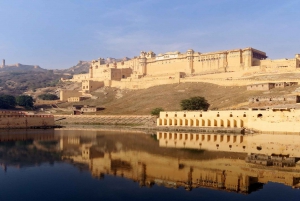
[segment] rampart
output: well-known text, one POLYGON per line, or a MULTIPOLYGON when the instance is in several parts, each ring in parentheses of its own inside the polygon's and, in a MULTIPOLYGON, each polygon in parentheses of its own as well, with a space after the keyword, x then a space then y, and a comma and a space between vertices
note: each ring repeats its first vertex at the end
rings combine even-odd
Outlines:
POLYGON ((4 129, 17 128, 34 128, 49 127, 53 127, 55 126, 54 122, 54 118, 53 115, 28 115, 24 113, 20 112, 19 112, 0 111, 0 128, 4 129))
POLYGON ((147 115, 55 115, 55 120, 57 120, 57 124, 61 124, 63 125, 67 124, 98 125, 130 125, 128 126, 134 125, 155 126, 156 124, 156 118, 155 116, 147 115))

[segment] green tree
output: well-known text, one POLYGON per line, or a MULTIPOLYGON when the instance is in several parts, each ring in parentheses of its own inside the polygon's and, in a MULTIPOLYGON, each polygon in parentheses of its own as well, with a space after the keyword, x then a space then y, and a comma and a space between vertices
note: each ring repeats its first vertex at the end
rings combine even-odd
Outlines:
POLYGON ((55 100, 59 99, 57 95, 53 94, 45 93, 47 94, 42 94, 37 97, 41 99, 44 100, 55 100))
POLYGON ((13 108, 16 106, 16 100, 14 96, 10 95, 0 95, 0 108, 4 109, 13 108))
POLYGON ((210 105, 204 97, 196 96, 197 97, 192 97, 188 99, 185 99, 180 102, 180 107, 181 105, 182 110, 206 110, 208 109, 210 105))
POLYGON ((151 110, 151 114, 154 115, 159 116, 160 112, 165 110, 162 109, 164 108, 159 107, 157 108, 155 108, 151 110))
POLYGON ((25 95, 21 95, 17 97, 16 96, 16 101, 17 105, 25 107, 26 109, 30 109, 33 108, 33 98, 31 96, 25 95))

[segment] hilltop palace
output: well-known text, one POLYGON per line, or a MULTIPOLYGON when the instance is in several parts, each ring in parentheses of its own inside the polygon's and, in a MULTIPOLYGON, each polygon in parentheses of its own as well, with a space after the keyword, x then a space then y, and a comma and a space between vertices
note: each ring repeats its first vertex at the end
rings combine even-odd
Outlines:
POLYGON ((284 59, 272 60, 268 59, 265 52, 250 47, 243 49, 238 49, 205 53, 196 52, 191 49, 184 53, 176 51, 156 55, 153 51, 146 52, 142 51, 140 55, 131 59, 127 58, 118 61, 114 60, 100 58, 92 61, 89 69, 89 73, 75 75, 69 81, 82 82, 82 91, 61 91, 61 100, 66 102, 69 97, 74 101, 79 101, 82 94, 91 92, 101 87, 106 86, 133 89, 140 89, 158 85, 185 82, 207 82, 225 85, 248 85, 254 83, 240 76, 238 80, 229 79, 232 73, 238 73, 245 74, 249 73, 276 72, 292 72, 300 69, 300 54, 296 54, 294 59, 284 59), (218 74, 218 79, 206 78, 204 76, 218 74))

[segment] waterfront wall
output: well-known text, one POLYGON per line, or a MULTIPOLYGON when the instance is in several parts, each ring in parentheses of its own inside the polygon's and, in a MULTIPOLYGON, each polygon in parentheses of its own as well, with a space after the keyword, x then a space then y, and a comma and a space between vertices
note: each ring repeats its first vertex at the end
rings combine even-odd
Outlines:
POLYGON ((272 109, 260 110, 256 109, 244 110, 213 111, 183 111, 161 112, 159 117, 157 120, 157 126, 164 127, 181 127, 192 128, 199 127, 197 128, 206 127, 236 128, 255 130, 267 132, 273 131, 278 132, 300 132, 300 110, 291 109, 285 108, 280 109, 272 109))
POLYGON ((17 128, 24 128, 43 127, 53 127, 54 125, 54 117, 51 115, 27 115, 23 113, 13 112, 1 112, 0 115, 0 128, 4 129, 17 128))

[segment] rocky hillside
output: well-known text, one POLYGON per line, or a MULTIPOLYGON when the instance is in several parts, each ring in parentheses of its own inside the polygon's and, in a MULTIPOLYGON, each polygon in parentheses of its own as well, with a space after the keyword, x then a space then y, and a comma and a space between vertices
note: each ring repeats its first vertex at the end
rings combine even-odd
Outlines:
POLYGON ((66 74, 66 73, 71 75, 75 74, 88 73, 89 71, 89 67, 91 63, 90 61, 79 61, 75 66, 69 67, 71 68, 65 69, 55 70, 54 73, 62 73, 66 74))
POLYGON ((206 98, 210 104, 210 109, 227 109, 248 108, 248 99, 253 96, 271 96, 295 94, 298 90, 299 86, 294 86, 283 88, 273 89, 267 92, 265 91, 247 91, 246 86, 236 87, 228 87, 205 83, 182 83, 178 84, 174 84, 157 86, 146 89, 136 90, 123 90, 115 88, 104 87, 92 93, 92 99, 86 100, 76 103, 65 103, 59 104, 60 109, 67 108, 73 104, 80 105, 92 105, 107 108, 97 113, 102 114, 150 114, 150 112, 153 108, 160 107, 167 111, 172 111, 181 110, 180 105, 180 101, 194 96, 202 96, 206 98))
POLYGON ((38 88, 42 88, 50 86, 56 86, 62 76, 57 74, 53 74, 53 72, 49 71, 16 71, 14 72, 0 72, 0 94, 19 95, 25 92, 26 91, 31 90, 35 91, 38 88))
POLYGON ((55 87, 61 78, 71 78, 72 74, 76 74, 84 72, 88 72, 88 69, 90 65, 90 62, 80 61, 77 65, 65 70, 50 70, 44 69, 39 66, 35 65, 25 65, 17 63, 12 65, 7 65, 3 68, 0 68, 0 94, 19 95, 25 92, 29 92, 26 94, 30 94, 40 88, 55 87))

